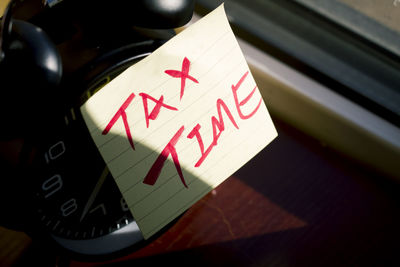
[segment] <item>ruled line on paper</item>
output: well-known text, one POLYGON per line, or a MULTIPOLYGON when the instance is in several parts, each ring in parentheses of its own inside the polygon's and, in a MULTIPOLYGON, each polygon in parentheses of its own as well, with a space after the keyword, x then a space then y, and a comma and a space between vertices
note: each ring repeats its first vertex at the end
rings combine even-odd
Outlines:
MULTIPOLYGON (((180 150, 178 154, 183 154, 188 148, 190 146, 197 141, 192 141, 192 142, 188 144, 189 145, 185 147, 181 150, 180 150)), ((124 194, 127 193, 131 188, 135 187, 136 184, 140 182, 140 180, 138 181, 127 188, 124 189, 126 190, 121 192, 124 194)), ((202 114, 201 117, 205 116, 206 114, 210 114, 210 113, 213 109, 213 107, 211 107, 211 108, 202 114)), ((209 132, 211 127, 211 125, 207 125, 205 129, 203 129, 207 132, 209 132)), ((142 161, 145 159, 141 159, 139 163, 136 163, 129 168, 129 169, 133 168, 142 161)), ((227 132, 225 137, 230 137, 228 136, 235 133, 233 132, 227 132)), ((194 160, 191 163, 193 166, 196 161, 196 159, 192 159, 194 160)), ((122 174, 117 177, 114 178, 117 180, 124 174, 122 174)), ((151 154, 155 153, 155 151, 154 150, 151 154)), ((172 176, 174 177, 178 174, 176 174, 172 176)), ((227 96, 226 94, 225 97, 227 96)), ((149 156, 148 154, 147 157, 149 156)), ((169 181, 169 178, 168 179, 169 181)))
MULTIPOLYGON (((137 181, 132 184, 128 187, 125 187, 124 191, 121 192, 124 194, 126 194, 130 189, 135 187, 137 184, 141 182, 139 178, 137 181)), ((212 107, 207 110, 208 111, 201 113, 203 114, 199 114, 199 117, 204 117, 205 115, 209 115, 210 113, 216 107, 212 107)), ((192 141, 185 147, 181 150, 180 150, 178 154, 181 154, 191 145, 197 141, 192 141)), ((129 169, 131 169, 137 166, 138 165, 136 164, 141 164, 139 163, 146 159, 144 158, 143 158, 137 163, 135 161, 134 165, 130 166, 129 169)), ((204 129, 207 133, 210 129, 211 131, 211 125, 207 125, 204 129)), ((230 137, 228 136, 234 133, 232 132, 226 132, 225 137, 230 137)), ((195 159, 189 164, 193 166, 197 159, 195 159)), ((122 175, 117 176, 119 177, 115 177, 116 181, 120 180, 119 179, 122 175)), ((224 100, 229 94, 229 93, 223 96, 224 100)), ((151 154, 155 154, 156 149, 155 151, 152 151, 151 154)), ((175 176, 176 175, 172 176, 169 178, 177 177, 175 176)), ((151 155, 146 155, 146 158, 150 156, 151 155)), ((137 195, 136 193, 132 192, 132 194, 137 195)))
MULTIPOLYGON (((198 56, 195 60, 191 61, 192 65, 195 65, 198 58, 203 57, 204 57, 206 53, 210 51, 215 45, 225 37, 231 32, 227 31, 221 35, 218 39, 213 42, 211 46, 206 49, 204 49, 204 53, 198 56)), ((162 89, 162 85, 173 79, 171 78, 164 78, 163 80, 159 82, 160 83, 150 90, 149 91, 150 93, 154 93, 157 89, 162 89)), ((208 73, 211 72, 214 67, 220 63, 220 59, 209 69, 208 69, 203 73, 198 76, 202 78, 208 73)), ((229 55, 231 51, 238 48, 237 46, 234 46, 229 49, 227 53, 224 54, 222 58, 223 58, 229 55)), ((89 131, 92 134, 96 134, 97 127, 95 127, 89 131)), ((105 122, 104 124, 100 125, 100 128, 104 129, 107 123, 105 122)), ((171 97, 172 99, 176 98, 176 96, 180 94, 178 93, 177 93, 171 97)), ((134 124, 141 120, 139 118, 138 121, 135 121, 134 124)), ((100 144, 99 147, 101 147, 105 144, 100 144)), ((116 138, 114 137, 109 140, 116 138)))
MULTIPOLYGON (((176 212, 172 214, 157 225, 151 229, 146 231, 152 234, 156 232, 160 229, 160 226, 165 225, 165 222, 169 222, 174 219, 200 199, 211 190, 209 190, 215 187, 211 186, 208 186, 210 187, 205 187, 205 189, 198 194, 194 196, 193 197, 190 201, 183 206, 176 210, 176 212)), ((140 218, 138 219, 134 218, 139 221, 142 221, 146 218, 140 218)), ((242 145, 247 142, 249 141, 247 140, 242 143, 242 145)), ((163 204, 162 204, 156 208, 161 208, 163 204)), ((198 180, 194 180, 193 182, 199 182, 198 180)), ((171 198, 175 196, 174 194, 171 198)))
MULTIPOLYGON (((234 65, 234 66, 228 73, 227 71, 227 76, 224 77, 224 79, 218 80, 217 84, 214 85, 209 87, 209 88, 213 89, 217 88, 220 83, 225 80, 228 76, 232 74, 232 71, 240 67, 240 65, 234 65)), ((194 118, 186 123, 191 125, 194 121, 198 120, 199 117, 205 117, 205 115, 211 113, 209 112, 215 109, 214 105, 213 107, 212 105, 209 109, 204 112, 200 113, 198 117, 194 118)), ((106 162, 108 164, 122 156, 125 152, 130 151, 130 147, 128 147, 124 150, 120 152, 118 155, 111 158, 106 162)), ((207 96, 208 92, 206 91, 204 94, 193 103, 191 104, 196 104, 196 103, 201 101, 203 98, 207 96)), ((168 120, 161 126, 169 124, 172 120, 176 120, 178 118, 174 117, 173 117, 168 120)), ((141 158, 138 162, 132 161, 132 165, 128 167, 132 167, 136 166, 136 163, 140 163, 141 161, 145 159, 146 158, 141 158)), ((141 139, 137 139, 137 142, 141 142, 144 138, 152 138, 151 134, 141 139)), ((156 151, 160 150, 160 147, 156 147, 151 153, 151 154, 156 153, 156 151)), ((115 176, 114 178, 117 180, 120 178, 123 173, 115 176)), ((185 116, 183 112, 189 107, 186 108, 181 110, 182 112, 180 116, 185 116)), ((155 132, 159 130, 162 127, 155 129, 155 132)), ((225 97, 230 94, 228 92, 225 96, 225 97)))
MULTIPOLYGON (((226 76, 222 77, 223 79, 218 80, 216 84, 211 86, 205 86, 208 88, 215 89, 222 82, 236 69, 240 67, 242 67, 238 64, 233 64, 233 67, 226 74, 226 76)), ((106 163, 108 164, 110 163, 117 158, 118 158, 125 152, 130 150, 129 146, 126 149, 122 151, 117 155, 109 159, 106 163)), ((193 105, 203 100, 203 98, 206 98, 209 93, 208 91, 205 91, 203 95, 202 95, 193 102, 191 104, 193 105)), ((160 128, 165 125, 166 125, 172 121, 178 119, 174 116, 167 120, 162 124, 160 128)), ((183 116, 185 115, 181 115, 191 106, 187 105, 185 108, 178 110, 180 111, 180 115, 178 116, 183 116)), ((138 120, 132 123, 131 131, 135 125, 136 125, 142 121, 144 119, 138 119, 138 120)), ((148 138, 152 136, 147 136, 140 139, 136 139, 137 142, 141 142, 144 138, 148 138)), ((103 148, 105 144, 101 144, 100 146, 99 144, 99 149, 103 148)), ((155 127, 154 132, 156 132, 160 129, 155 127)), ((117 136, 114 136, 113 139, 117 138, 117 136)), ((192 119, 196 121, 197 118, 192 119)), ((211 110, 214 107, 210 107, 211 110)))
MULTIPOLYGON (((219 80, 213 85, 209 86, 205 85, 204 87, 208 89, 209 91, 209 88, 213 89, 220 85, 220 83, 224 81, 228 76, 238 68, 240 67, 240 62, 231 62, 232 68, 227 70, 226 75, 219 80)), ((110 158, 111 157, 107 157, 106 164, 112 164, 112 162, 120 157, 125 153, 130 151, 130 147, 127 147, 123 150, 119 151, 119 153, 110 158)), ((170 121, 178 119, 180 117, 184 116, 183 113, 188 108, 190 108, 190 105, 186 105, 183 109, 180 109, 180 113, 179 117, 173 116, 171 116, 169 120, 165 121, 160 127, 162 127, 170 123, 170 121)), ((192 101, 191 105, 195 104, 200 101, 202 101, 202 98, 207 97, 207 96, 209 92, 205 91, 203 95, 202 95, 197 99, 193 102, 192 101)), ((144 138, 151 138, 151 134, 148 136, 146 136, 142 138, 136 138, 136 142, 137 142, 141 143, 144 138)), ((133 128, 140 122, 140 119, 139 119, 131 124, 133 125, 131 128, 132 132, 134 132, 133 128)), ((99 145, 99 149, 102 150, 105 144, 104 143, 101 145, 99 145)), ((234 47, 227 52, 230 52, 233 50, 237 49, 237 47, 234 47)), ((155 128, 153 128, 153 131, 156 132, 160 129, 155 128)), ((228 53, 223 57, 228 57, 230 53, 228 53)), ((116 174, 116 178, 117 180, 120 175, 116 174)), ((110 144, 110 146, 113 146, 112 140, 110 144)), ((210 72, 213 70, 209 70, 206 72, 210 72)), ((194 121, 197 118, 193 118, 194 121)), ((114 139, 118 137, 114 136, 114 139)), ((220 62, 222 61, 217 61, 220 62)), ((176 96, 178 95, 177 93, 176 96)))
POLYGON ((105 86, 80 108, 92 137, 140 228, 146 239, 167 224, 210 190, 222 182, 249 160, 275 138, 277 134, 261 96, 227 20, 223 5, 173 38, 150 55, 128 69, 105 86))
MULTIPOLYGON (((162 207, 165 203, 165 202, 162 202, 161 204, 156 207, 152 210, 150 210, 147 214, 142 217, 136 217, 135 219, 139 221, 142 220, 149 215, 153 213, 154 210, 155 210, 162 207)), ((244 139, 242 139, 240 143, 237 144, 231 148, 236 150, 239 147, 243 147, 243 144, 247 142, 248 142, 248 138, 244 139)), ((160 188, 155 189, 154 191, 147 195, 143 198, 137 201, 135 204, 136 205, 140 204, 141 202, 145 200, 145 198, 151 196, 151 194, 157 190, 162 190, 161 186, 160 188)), ((218 163, 219 162, 215 162, 214 164, 207 169, 202 172, 204 173, 215 167, 218 163)), ((230 153, 228 150, 221 159, 220 157, 220 160, 228 156, 230 153)), ((169 178, 168 181, 165 181, 165 183, 169 181, 172 179, 177 177, 177 174, 175 174, 175 175, 169 178)), ((172 195, 171 195, 169 199, 165 200, 167 201, 172 198, 175 197, 176 193, 172 195)), ((190 184, 194 182, 198 182, 198 180, 192 180, 192 181, 188 183, 190 184)), ((186 190, 183 187, 179 189, 179 191, 186 190)), ((255 136, 259 133, 255 132, 254 131, 254 136, 255 136)), ((230 134, 235 134, 232 132, 230 132, 230 134)), ((128 207, 131 208, 133 207, 128 207)))

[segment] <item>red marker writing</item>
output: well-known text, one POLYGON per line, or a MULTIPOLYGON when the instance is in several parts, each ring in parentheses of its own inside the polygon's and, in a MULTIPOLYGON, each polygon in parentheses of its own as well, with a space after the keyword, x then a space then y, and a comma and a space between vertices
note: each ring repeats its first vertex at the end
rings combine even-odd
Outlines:
POLYGON ((163 96, 161 96, 159 100, 156 99, 145 93, 141 93, 139 94, 142 98, 144 108, 146 124, 147 128, 149 127, 149 120, 155 120, 158 116, 160 112, 161 107, 168 108, 166 109, 173 110, 178 110, 177 108, 167 105, 163 102, 163 96), (153 109, 149 115, 148 108, 148 104, 147 99, 149 99, 156 103, 155 107, 153 109))
POLYGON ((250 114, 246 115, 243 114, 240 107, 246 104, 250 99, 253 95, 256 90, 257 87, 255 86, 254 88, 246 98, 240 102, 238 100, 237 92, 242 84, 244 80, 247 76, 249 72, 247 71, 240 79, 236 85, 232 85, 232 90, 235 102, 236 107, 239 115, 241 119, 245 120, 250 118, 256 113, 262 102, 262 99, 260 99, 257 106, 256 107, 250 114))
POLYGON ((132 94, 129 95, 129 96, 121 106, 101 134, 105 135, 107 134, 119 118, 122 117, 122 118, 127 136, 127 137, 132 148, 135 150, 135 149, 130 129, 127 119, 127 116, 125 111, 135 96, 133 92, 132 94))
POLYGON ((213 130, 213 140, 209 147, 204 152, 204 146, 203 141, 201 135, 199 131, 201 127, 198 123, 187 136, 190 140, 195 136, 198 142, 201 154, 200 159, 196 162, 195 167, 200 167, 203 162, 209 154, 213 148, 213 147, 217 145, 217 142, 220 137, 221 133, 225 130, 225 125, 222 114, 222 108, 224 109, 225 113, 228 117, 233 125, 238 129, 239 128, 234 119, 232 115, 224 101, 219 98, 216 103, 218 114, 218 119, 214 116, 211 117, 211 122, 213 130), (218 128, 218 133, 217 131, 218 128))
POLYGON ((175 146, 178 141, 184 130, 184 126, 182 126, 176 133, 168 143, 154 163, 147 174, 143 181, 143 184, 154 185, 158 178, 160 174, 165 162, 170 154, 182 182, 187 189, 188 187, 184 179, 177 153, 175 146))
POLYGON ((175 78, 181 78, 181 82, 180 99, 182 99, 182 95, 183 97, 185 87, 186 79, 189 79, 196 83, 198 83, 198 81, 193 77, 189 75, 189 73, 190 61, 185 57, 182 64, 182 69, 181 71, 173 70, 165 70, 165 73, 175 78))
MULTIPOLYGON (((200 131, 201 125, 199 124, 196 125, 186 137, 190 139, 196 137, 200 150, 201 155, 199 159, 195 164, 195 167, 200 167, 201 165, 210 153, 215 146, 217 146, 221 133, 225 130, 225 125, 222 114, 222 109, 223 109, 233 125, 238 129, 239 128, 233 116, 229 109, 225 103, 222 99, 217 99, 216 104, 217 109, 218 113, 218 119, 214 116, 211 117, 211 121, 213 132, 213 140, 211 144, 210 144, 205 151, 203 140, 200 131)), ((248 103, 248 102, 252 97, 257 87, 254 88, 243 100, 239 102, 237 92, 238 91, 249 72, 247 71, 240 79, 236 85, 232 85, 232 91, 235 103, 236 108, 239 116, 242 120, 246 120, 252 117, 258 110, 262 102, 261 98, 254 110, 247 115, 244 115, 241 109, 241 107, 248 103)))

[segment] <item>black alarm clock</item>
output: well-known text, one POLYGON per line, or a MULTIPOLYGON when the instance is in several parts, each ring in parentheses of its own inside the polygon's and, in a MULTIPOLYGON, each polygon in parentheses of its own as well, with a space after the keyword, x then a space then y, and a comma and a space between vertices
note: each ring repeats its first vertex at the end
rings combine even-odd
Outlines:
POLYGON ((175 34, 173 28, 184 25, 192 17, 194 2, 189 0, 115 1, 109 3, 105 1, 80 1, 70 0, 45 2, 32 0, 22 1, 11 1, 2 19, 0 50, 0 77, 4 104, 1 108, 2 129, 1 138, 1 165, 5 171, 1 179, 2 201, 1 208, 4 215, 0 221, 2 225, 27 232, 34 239, 45 239, 76 258, 99 259, 125 252, 142 241, 143 237, 122 196, 88 131, 80 113, 80 106, 103 86, 127 68, 147 56, 175 34))

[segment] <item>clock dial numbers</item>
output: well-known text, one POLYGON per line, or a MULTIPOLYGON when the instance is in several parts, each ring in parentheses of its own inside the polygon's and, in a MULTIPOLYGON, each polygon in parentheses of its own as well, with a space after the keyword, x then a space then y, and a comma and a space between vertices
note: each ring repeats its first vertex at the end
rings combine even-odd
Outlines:
POLYGON ((64 109, 64 114, 60 115, 58 121, 54 120, 40 138, 35 140, 33 160, 29 159, 26 176, 34 191, 33 197, 36 214, 36 220, 42 227, 43 233, 50 236, 57 243, 71 252, 86 256, 98 253, 98 247, 102 248, 104 254, 114 253, 136 243, 141 241, 143 237, 134 219, 113 178, 110 173, 104 173, 106 165, 92 139, 80 112, 80 106, 98 90, 125 69, 148 55, 163 42, 148 42, 147 36, 143 44, 133 46, 129 45, 112 53, 105 53, 100 61, 95 60, 64 80, 60 87, 60 92, 65 92, 66 96, 60 104, 64 109), (119 234, 118 230, 122 230, 124 235, 119 234), (87 250, 82 252, 82 246, 87 250))
POLYGON ((70 215, 75 212, 78 208, 77 204, 76 199, 73 198, 67 201, 63 204, 61 206, 60 210, 62 214, 62 216, 66 217, 70 215))
POLYGON ((120 202, 122 211, 129 211, 129 208, 124 198, 122 197, 121 196, 120 202))
POLYGON ((50 164, 50 161, 54 160, 63 155, 66 149, 65 146, 64 142, 62 141, 63 140, 59 141, 50 147, 46 153, 44 154, 45 160, 47 164, 50 164))
POLYGON ((103 215, 107 215, 106 207, 104 203, 102 203, 98 205, 89 211, 89 214, 93 213, 97 211, 101 213, 103 215))
MULTIPOLYGON (((80 218, 80 222, 82 221, 87 213, 91 207, 103 184, 109 173, 109 171, 107 167, 105 167, 101 174, 99 179, 94 188, 85 206, 82 214, 80 218)), ((105 212, 104 204, 100 204, 103 206, 104 215, 106 215, 106 210, 105 212)))
POLYGON ((53 234, 60 237, 72 239, 88 239, 106 235, 131 223, 133 219, 123 198, 102 158, 93 142, 79 113, 74 112, 74 120, 69 120, 67 125, 63 119, 58 125, 58 134, 53 133, 54 137, 39 149, 35 160, 37 168, 35 169, 37 182, 36 197, 39 219, 46 228, 53 234))
POLYGON ((57 192, 61 189, 63 184, 61 176, 58 174, 56 174, 51 177, 43 182, 42 186, 42 190, 47 193, 44 196, 44 198, 48 198, 57 192))

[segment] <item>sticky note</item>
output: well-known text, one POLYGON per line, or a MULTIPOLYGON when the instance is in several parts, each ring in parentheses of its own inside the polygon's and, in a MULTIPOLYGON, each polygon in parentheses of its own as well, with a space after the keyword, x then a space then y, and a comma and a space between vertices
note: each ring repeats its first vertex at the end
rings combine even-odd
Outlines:
POLYGON ((170 40, 150 55, 126 70, 101 89, 80 108, 89 131, 129 207, 144 237, 148 238, 170 222, 231 175, 253 157, 278 135, 263 100, 229 24, 223 6, 221 6, 170 40))

